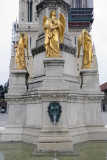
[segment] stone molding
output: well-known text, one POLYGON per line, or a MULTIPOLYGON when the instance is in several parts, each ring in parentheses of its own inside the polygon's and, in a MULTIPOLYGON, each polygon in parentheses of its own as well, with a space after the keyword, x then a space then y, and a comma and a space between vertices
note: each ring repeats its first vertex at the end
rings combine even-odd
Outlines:
POLYGON ((83 69, 80 71, 81 72, 79 73, 84 75, 85 74, 86 75, 98 73, 97 69, 83 69))
MULTIPOLYGON (((60 49, 61 51, 65 51, 66 52, 74 55, 75 57, 76 53, 76 48, 67 46, 67 45, 63 43, 64 44, 60 44, 60 49)), ((45 52, 45 48, 44 43, 43 45, 36 47, 35 48, 31 50, 33 57, 38 54, 44 52, 45 52)))
POLYGON ((14 70, 10 73, 13 74, 27 74, 27 71, 25 70, 14 70))
POLYGON ((44 64, 45 68, 48 64, 48 66, 59 65, 64 66, 65 60, 61 58, 46 58, 44 61, 44 64))
POLYGON ((34 96, 35 95, 21 96, 22 97, 18 96, 20 97, 16 96, 18 97, 9 96, 6 98, 8 102, 8 104, 25 104, 23 105, 30 104, 36 104, 40 103, 39 104, 43 102, 41 101, 56 101, 57 97, 59 102, 60 101, 61 103, 61 101, 65 102, 63 101, 70 103, 86 103, 88 102, 89 104, 89 101, 92 102, 94 101, 94 103, 99 103, 101 101, 102 97, 101 95, 96 95, 96 96, 94 95, 80 96, 76 94, 75 96, 71 94, 67 93, 63 94, 65 93, 41 93, 43 94, 38 94, 34 96))

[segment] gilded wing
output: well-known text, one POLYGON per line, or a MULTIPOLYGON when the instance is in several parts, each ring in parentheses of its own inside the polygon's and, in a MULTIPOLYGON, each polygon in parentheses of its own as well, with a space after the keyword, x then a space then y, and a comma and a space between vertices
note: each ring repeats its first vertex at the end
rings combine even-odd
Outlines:
POLYGON ((85 35, 86 30, 84 29, 81 34, 81 38, 83 51, 84 51, 84 47, 85 35))
POLYGON ((24 47, 26 50, 28 58, 29 60, 28 49, 28 37, 26 33, 24 33, 24 47))
POLYGON ((82 37, 83 36, 79 35, 78 40, 78 59, 80 55, 80 51, 82 44, 82 37))
POLYGON ((60 42, 63 43, 64 36, 65 26, 65 18, 63 14, 61 13, 60 12, 60 16, 59 20, 61 24, 60 29, 60 42))
POLYGON ((45 16, 43 18, 43 26, 45 32, 45 24, 48 18, 45 16))

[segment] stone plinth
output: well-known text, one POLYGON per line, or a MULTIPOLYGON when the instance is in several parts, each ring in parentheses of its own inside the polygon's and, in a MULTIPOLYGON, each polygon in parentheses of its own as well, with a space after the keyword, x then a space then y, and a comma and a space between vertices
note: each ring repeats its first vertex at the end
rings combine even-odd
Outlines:
MULTIPOLYGON (((61 57, 59 58, 46 58, 46 52, 40 53, 37 54, 35 49, 34 60, 34 77, 30 83, 29 84, 29 91, 34 90, 37 88, 45 86, 47 86, 46 84, 49 80, 51 84, 51 86, 54 86, 58 84, 57 82, 60 81, 59 83, 60 87, 62 85, 64 87, 69 86, 69 90, 70 88, 70 87, 74 90, 76 89, 77 91, 80 86, 79 82, 75 74, 75 57, 73 53, 69 52, 61 51, 61 57), (62 82, 67 83, 63 85, 61 84, 62 82), (54 81, 55 83, 52 82, 54 81)), ((49 87, 49 84, 48 85, 49 87)))
POLYGON ((51 129, 50 131, 50 129, 46 130, 44 127, 42 130, 41 135, 38 140, 37 146, 37 150, 40 151, 54 151, 65 152, 69 151, 69 152, 73 151, 73 144, 70 136, 69 135, 69 131, 68 129, 63 127, 61 128, 57 126, 55 126, 55 129, 51 129))
POLYGON ((45 77, 43 86, 54 86, 58 85, 56 86, 60 85, 61 87, 62 83, 64 83, 63 73, 64 63, 65 62, 64 59, 60 58, 55 58, 57 59, 53 58, 48 58, 44 60, 44 66, 46 70, 46 77, 45 77))
POLYGON ((81 87, 82 89, 88 91, 86 92, 91 91, 92 94, 94 90, 95 93, 96 92, 100 92, 101 94, 99 86, 99 78, 98 71, 95 69, 82 69, 80 73, 81 77, 81 87))
POLYGON ((24 101, 23 102, 22 97, 21 96, 25 94, 27 91, 27 80, 28 72, 25 70, 13 70, 11 73, 11 85, 9 87, 9 91, 7 95, 6 96, 9 107, 8 125, 12 126, 12 125, 17 128, 17 127, 22 126, 25 124, 26 110, 26 105, 24 101), (19 101, 18 98, 21 99, 19 101), (21 97, 22 98, 20 98, 18 97, 21 97), (11 103, 10 101, 11 98, 11 103))
POLYGON ((48 58, 44 60, 44 64, 46 69, 46 76, 49 77, 62 77, 64 64, 65 62, 65 60, 61 58, 48 58))
POLYGON ((27 90, 27 74, 28 74, 26 70, 13 70, 11 73, 11 85, 10 85, 8 94, 11 95, 9 94, 13 95, 11 94, 16 95, 17 95, 25 93, 27 90))
POLYGON ((73 151, 73 144, 70 142, 58 142, 56 143, 41 143, 37 144, 37 150, 39 151, 43 151, 41 152, 45 151, 49 152, 50 151, 65 152, 69 152, 73 151))

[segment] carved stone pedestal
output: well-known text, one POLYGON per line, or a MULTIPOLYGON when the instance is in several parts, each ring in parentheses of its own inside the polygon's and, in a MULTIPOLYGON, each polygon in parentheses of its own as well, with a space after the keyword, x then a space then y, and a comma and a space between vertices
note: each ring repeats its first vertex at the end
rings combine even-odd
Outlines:
POLYGON ((82 89, 87 91, 88 92, 92 92, 90 93, 97 92, 95 93, 100 92, 101 93, 99 86, 99 78, 98 71, 95 69, 82 69, 80 73, 81 77, 81 85, 82 89))
POLYGON ((63 73, 64 63, 65 62, 64 59, 60 58, 55 58, 57 59, 53 58, 48 58, 44 60, 44 66, 46 70, 46 76, 44 80, 43 86, 49 86, 47 87, 52 86, 52 87, 56 86, 62 86, 62 83, 64 83, 63 73))
POLYGON ((11 77, 11 83, 10 85, 8 94, 6 95, 7 101, 8 99, 11 101, 8 101, 9 108, 8 125, 9 126, 10 124, 12 129, 12 125, 17 128, 21 128, 18 126, 21 126, 25 124, 25 118, 26 114, 25 111, 26 113, 25 102, 24 103, 22 99, 24 99, 20 96, 23 96, 27 91, 27 74, 28 74, 26 70, 14 70, 13 72, 12 70, 11 77))
POLYGON ((13 70, 11 73, 11 85, 10 85, 8 94, 11 95, 9 94, 13 95, 17 95, 25 93, 27 90, 27 74, 28 74, 26 70, 13 70))

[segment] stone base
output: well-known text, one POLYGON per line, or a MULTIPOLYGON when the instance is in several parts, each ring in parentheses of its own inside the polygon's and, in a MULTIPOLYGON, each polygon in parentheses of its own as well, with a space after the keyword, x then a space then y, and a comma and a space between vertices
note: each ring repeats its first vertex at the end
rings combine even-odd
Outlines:
POLYGON ((73 151, 73 144, 95 139, 99 140, 103 138, 107 139, 107 132, 102 125, 101 115, 101 111, 100 100, 102 97, 99 87, 97 70, 81 70, 82 85, 82 89, 79 88, 79 83, 76 79, 74 72, 74 61, 73 55, 63 53, 63 58, 43 58, 43 54, 35 56, 36 61, 35 65, 38 64, 41 58, 40 64, 42 64, 42 69, 37 65, 37 73, 35 71, 35 76, 36 81, 31 80, 33 81, 29 86, 29 90, 27 91, 26 81, 27 71, 12 71, 12 83, 10 86, 9 93, 7 94, 7 98, 9 106, 9 112, 8 125, 4 131, 0 131, 0 137, 1 141, 22 141, 30 143, 35 143, 37 146, 37 150, 41 152, 50 151, 69 152, 73 151), (48 112, 48 108, 51 102, 58 102, 62 108, 61 116, 60 117, 59 122, 54 125, 51 121, 48 112), (42 77, 37 74, 39 73, 44 73, 42 77), (92 126, 94 123, 94 126, 90 128, 86 126, 92 126), (101 128, 98 127, 101 126, 101 128))
POLYGON ((51 151, 64 152, 68 152, 69 150, 69 152, 73 151, 73 144, 70 142, 59 142, 61 143, 57 142, 59 143, 38 143, 37 146, 37 151, 43 151, 41 152, 49 151, 47 152, 51 151))
POLYGON ((96 125, 92 126, 87 126, 84 128, 81 126, 80 128, 76 128, 76 126, 73 130, 73 127, 71 132, 72 136, 72 142, 70 141, 62 141, 62 140, 56 143, 52 141, 52 142, 38 142, 37 138, 38 138, 40 134, 40 130, 38 133, 38 129, 35 129, 34 131, 33 127, 30 129, 26 128, 25 130, 23 127, 19 126, 8 126, 5 128, 0 128, 0 141, 3 142, 8 142, 13 141, 18 142, 16 141, 21 141, 29 143, 36 144, 37 146, 37 151, 43 152, 48 151, 66 152, 70 151, 69 152, 73 151, 73 145, 76 144, 81 143, 85 141, 92 140, 90 141, 97 140, 95 141, 103 140, 107 140, 107 128, 103 128, 105 127, 103 125, 99 126, 96 125))
POLYGON ((0 128, 0 141, 6 142, 10 141, 8 142, 12 141, 16 141, 14 142, 21 141, 22 141, 22 126, 17 126, 19 125, 15 126, 17 125, 10 125, 12 126, 8 125, 3 129, 0 128))
POLYGON ((67 152, 69 151, 69 152, 73 151, 73 145, 71 136, 69 135, 69 131, 68 129, 63 127, 61 128, 57 126, 58 127, 54 130, 52 129, 48 130, 50 129, 47 130, 45 127, 42 131, 40 136, 37 141, 37 151, 43 151, 41 152, 48 151, 54 151, 65 152, 63 151, 67 152))
POLYGON ((11 85, 9 87, 8 95, 19 95, 25 93, 27 90, 27 76, 28 72, 25 70, 13 70, 11 73, 11 85))
POLYGON ((81 87, 82 89, 87 91, 88 93, 88 91, 92 93, 91 94, 94 92, 97 92, 95 93, 100 92, 101 93, 99 85, 99 78, 98 71, 95 69, 82 69, 80 73, 81 77, 81 87))
POLYGON ((90 125, 92 126, 87 126, 88 132, 88 140, 94 141, 93 140, 95 141, 96 139, 96 141, 101 140, 107 140, 107 127, 106 129, 104 125, 90 125))
POLYGON ((46 76, 43 83, 43 86, 54 87, 52 86, 57 86, 57 87, 62 85, 64 82, 63 73, 64 63, 65 63, 64 59, 60 58, 46 58, 44 61, 44 66, 46 69, 46 76))

